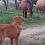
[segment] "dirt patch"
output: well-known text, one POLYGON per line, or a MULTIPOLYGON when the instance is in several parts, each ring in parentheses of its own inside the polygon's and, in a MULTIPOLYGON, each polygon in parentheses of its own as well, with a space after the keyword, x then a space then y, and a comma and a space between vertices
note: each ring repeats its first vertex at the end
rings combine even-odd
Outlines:
POLYGON ((20 35, 20 39, 24 44, 24 42, 26 43, 29 42, 27 43, 32 42, 39 43, 39 42, 43 43, 41 42, 45 41, 45 25, 41 25, 37 26, 34 26, 26 28, 22 30, 20 35))

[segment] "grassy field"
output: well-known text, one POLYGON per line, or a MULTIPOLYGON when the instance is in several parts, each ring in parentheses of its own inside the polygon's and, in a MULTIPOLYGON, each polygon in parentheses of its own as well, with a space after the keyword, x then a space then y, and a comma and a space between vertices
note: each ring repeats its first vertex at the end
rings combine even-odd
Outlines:
MULTIPOLYGON (((0 24, 4 23, 2 24, 7 23, 11 23, 12 22, 12 18, 15 16, 19 16, 24 14, 21 13, 23 12, 19 10, 16 10, 12 11, 0 11, 0 24)), ((33 9, 33 16, 32 20, 29 20, 29 18, 25 18, 25 23, 26 25, 33 24, 44 24, 45 22, 45 13, 44 15, 36 12, 37 11, 33 9)))

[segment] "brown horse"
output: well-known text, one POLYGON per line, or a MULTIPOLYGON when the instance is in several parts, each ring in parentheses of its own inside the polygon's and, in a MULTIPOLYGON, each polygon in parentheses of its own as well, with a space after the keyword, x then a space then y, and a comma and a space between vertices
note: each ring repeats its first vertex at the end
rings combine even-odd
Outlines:
POLYGON ((39 0, 35 3, 37 4, 35 5, 37 9, 37 13, 39 9, 40 11, 41 14, 43 10, 43 15, 44 13, 45 7, 44 3, 45 5, 45 0, 39 0))
POLYGON ((21 16, 18 16, 13 18, 13 23, 11 24, 0 24, 0 44, 1 45, 2 42, 4 41, 5 37, 9 37, 11 41, 11 45, 13 45, 13 39, 15 39, 16 43, 16 45, 18 45, 19 36, 21 31, 24 20, 25 19, 21 16))
POLYGON ((32 5, 31 1, 27 0, 21 0, 21 2, 19 6, 20 6, 20 7, 23 11, 23 17, 25 12, 25 17, 27 17, 28 16, 31 20, 32 18, 32 5))

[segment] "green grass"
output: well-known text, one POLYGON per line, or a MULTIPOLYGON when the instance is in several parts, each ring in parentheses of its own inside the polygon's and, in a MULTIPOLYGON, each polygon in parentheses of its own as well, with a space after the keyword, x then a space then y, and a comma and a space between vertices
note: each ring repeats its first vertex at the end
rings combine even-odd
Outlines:
POLYGON ((12 22, 12 18, 15 16, 20 16, 22 14, 18 11, 14 11, 16 12, 0 12, 0 23, 11 23, 12 22))
MULTIPOLYGON (((12 18, 15 16, 19 16, 22 15, 22 11, 18 10, 14 10, 16 11, 11 12, 13 11, 8 12, 10 11, 0 11, 0 24, 1 24, 4 23, 2 24, 7 23, 11 23, 12 22, 12 18)), ((42 14, 38 14, 34 9, 33 12, 33 16, 31 21, 29 18, 25 18, 25 23, 26 25, 33 24, 38 24, 45 23, 45 14, 43 15, 42 14), (43 16, 44 18, 40 18, 40 16, 43 16)))

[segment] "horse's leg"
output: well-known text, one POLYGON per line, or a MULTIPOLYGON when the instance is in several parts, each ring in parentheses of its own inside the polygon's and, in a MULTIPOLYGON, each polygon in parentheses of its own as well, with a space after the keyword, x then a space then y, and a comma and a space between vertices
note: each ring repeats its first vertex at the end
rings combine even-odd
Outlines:
POLYGON ((24 9, 23 11, 23 18, 24 16, 24 9))
POLYGON ((29 19, 32 19, 32 15, 33 11, 32 10, 32 6, 30 2, 28 5, 28 9, 27 13, 29 17, 29 19))
POLYGON ((16 45, 18 45, 18 38, 14 40, 16 40, 16 45))
POLYGON ((30 12, 30 19, 29 17, 30 21, 32 18, 32 14, 30 12))
POLYGON ((13 38, 10 38, 11 42, 11 45, 13 45, 13 38))
POLYGON ((28 16, 31 21, 32 18, 32 13, 33 13, 31 9, 28 13, 27 11, 28 16))
POLYGON ((25 17, 27 17, 27 9, 25 12, 25 17))

